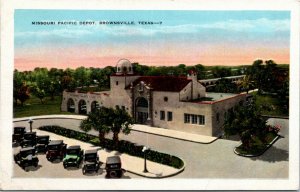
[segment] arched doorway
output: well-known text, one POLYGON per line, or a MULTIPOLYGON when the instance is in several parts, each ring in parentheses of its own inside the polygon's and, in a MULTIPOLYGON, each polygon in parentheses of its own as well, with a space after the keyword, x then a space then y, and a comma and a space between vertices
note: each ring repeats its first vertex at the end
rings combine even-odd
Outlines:
POLYGON ((91 104, 91 111, 93 112, 98 109, 100 109, 100 107, 99 102, 95 101, 94 100, 91 104))
POLYGON ((80 100, 78 104, 78 113, 81 114, 86 114, 87 113, 87 109, 86 102, 84 100, 80 100))
POLYGON ((67 107, 67 111, 70 112, 74 113, 75 111, 75 104, 74 100, 70 98, 69 100, 68 98, 67 107))
POLYGON ((149 111, 148 108, 148 102, 145 98, 141 97, 136 99, 136 122, 140 124, 145 124, 147 120, 149 115, 148 112, 149 111))

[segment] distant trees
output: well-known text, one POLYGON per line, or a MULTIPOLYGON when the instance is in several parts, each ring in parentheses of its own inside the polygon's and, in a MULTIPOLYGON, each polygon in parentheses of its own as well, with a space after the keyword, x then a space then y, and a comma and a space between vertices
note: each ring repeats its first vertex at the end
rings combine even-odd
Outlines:
POLYGON ((215 92, 230 93, 234 93, 238 92, 238 88, 236 83, 233 83, 230 79, 224 78, 222 78, 217 81, 215 86, 214 89, 215 92))
POLYGON ((288 76, 288 67, 287 69, 280 67, 272 60, 265 60, 267 61, 259 60, 255 60, 252 65, 247 72, 247 74, 252 78, 248 79, 253 82, 255 87, 258 88, 258 93, 260 94, 263 92, 279 93, 284 85, 286 81, 288 81, 289 77, 288 76))

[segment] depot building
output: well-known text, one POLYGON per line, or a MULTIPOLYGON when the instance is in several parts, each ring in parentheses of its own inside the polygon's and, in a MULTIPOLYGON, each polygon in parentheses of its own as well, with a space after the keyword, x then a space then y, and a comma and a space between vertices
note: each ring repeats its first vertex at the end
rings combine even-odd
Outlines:
POLYGON ((157 127, 210 136, 218 136, 223 133, 222 126, 225 118, 228 111, 232 109, 235 105, 240 104, 246 100, 246 94, 240 94, 218 93, 206 92, 206 88, 197 79, 197 74, 192 71, 185 77, 163 76, 141 76, 134 73, 132 65, 130 61, 126 59, 120 59, 116 66, 116 73, 110 76, 110 91, 81 93, 77 91, 73 92, 64 91, 61 107, 62 111, 74 112, 80 114, 86 114, 102 106, 113 108, 119 107, 127 111, 135 120, 137 124, 145 124, 153 127, 157 127))

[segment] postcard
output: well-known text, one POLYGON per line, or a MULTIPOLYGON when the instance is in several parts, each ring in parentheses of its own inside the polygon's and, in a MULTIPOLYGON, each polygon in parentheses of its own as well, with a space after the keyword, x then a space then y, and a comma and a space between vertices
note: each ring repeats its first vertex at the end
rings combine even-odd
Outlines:
POLYGON ((299 189, 299 8, 299 2, 293 0, 246 1, 223 2, 215 0, 210 2, 189 0, 185 1, 98 1, 64 0, 57 2, 49 0, 41 1, 28 0, 22 1, 1 2, 1 103, 0 188, 6 190, 109 190, 167 190, 286 190, 299 189))

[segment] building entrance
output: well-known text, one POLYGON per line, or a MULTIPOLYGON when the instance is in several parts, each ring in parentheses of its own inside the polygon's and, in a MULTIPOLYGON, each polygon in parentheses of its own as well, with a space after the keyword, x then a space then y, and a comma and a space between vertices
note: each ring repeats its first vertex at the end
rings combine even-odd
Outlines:
POLYGON ((136 122, 140 124, 146 124, 146 122, 148 118, 148 102, 145 98, 141 97, 136 100, 136 122))

